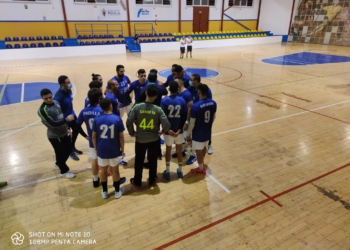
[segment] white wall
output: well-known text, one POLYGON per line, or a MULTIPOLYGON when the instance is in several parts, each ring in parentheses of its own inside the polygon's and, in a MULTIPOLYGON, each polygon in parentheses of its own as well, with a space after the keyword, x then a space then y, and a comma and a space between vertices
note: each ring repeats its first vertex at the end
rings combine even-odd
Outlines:
POLYGON ((44 21, 45 19, 48 21, 60 21, 64 20, 62 11, 61 2, 57 0, 52 0, 51 3, 44 3, 22 2, 0 2, 0 21, 17 21, 21 20, 26 21, 44 21), (25 5, 27 5, 28 9, 25 9, 25 5))
POLYGON ((267 30, 271 31, 275 35, 287 35, 290 22, 290 18, 292 10, 293 0, 262 0, 260 15, 259 25, 258 29, 267 30))

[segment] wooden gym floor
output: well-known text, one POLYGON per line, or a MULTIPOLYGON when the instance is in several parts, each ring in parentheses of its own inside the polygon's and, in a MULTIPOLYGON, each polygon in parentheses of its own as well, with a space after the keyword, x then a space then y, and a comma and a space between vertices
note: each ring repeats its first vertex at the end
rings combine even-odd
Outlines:
MULTIPOLYGON (((99 189, 92 188, 88 146, 86 140, 78 137, 77 148, 84 151, 78 162, 67 160, 71 170, 77 171, 77 178, 70 180, 58 177, 58 171, 53 168, 54 158, 53 150, 46 137, 46 129, 40 122, 36 112, 42 101, 36 101, 0 107, 0 181, 8 181, 9 185, 0 190, 0 249, 284 249, 350 249, 350 131, 350 91, 349 86, 350 68, 349 63, 326 64, 303 66, 279 66, 261 63, 260 59, 304 51, 340 55, 350 55, 350 48, 307 44, 268 44, 266 45, 210 49, 194 49, 192 61, 180 61, 178 52, 165 52, 87 57, 76 57, 0 62, 0 80, 2 84, 9 75, 8 84, 35 81, 56 81, 59 75, 64 74, 69 76, 76 89, 74 105, 77 114, 82 108, 92 73, 102 74, 105 83, 114 75, 116 64, 123 64, 130 79, 135 80, 135 72, 140 68, 160 70, 170 68, 173 63, 194 67, 214 69, 221 73, 218 77, 202 80, 212 88, 213 98, 218 104, 217 118, 213 127, 213 142, 214 154, 205 158, 211 170, 207 176, 194 176, 189 172, 193 165, 184 167, 184 179, 176 179, 176 161, 171 162, 171 182, 164 181, 161 174, 165 168, 164 160, 159 162, 157 185, 149 189, 144 178, 142 189, 129 185, 129 179, 133 176, 134 140, 126 134, 126 150, 129 167, 120 167, 121 175, 127 177, 127 194, 117 201, 112 197, 103 201, 99 189), (10 238, 16 231, 24 235, 23 245, 14 246, 10 238), (92 240, 93 245, 78 244, 78 240, 92 240), (82 233, 71 238, 64 234, 71 232, 82 233)), ((113 189, 109 178, 109 193, 113 189)), ((144 177, 148 175, 145 169, 144 177)))

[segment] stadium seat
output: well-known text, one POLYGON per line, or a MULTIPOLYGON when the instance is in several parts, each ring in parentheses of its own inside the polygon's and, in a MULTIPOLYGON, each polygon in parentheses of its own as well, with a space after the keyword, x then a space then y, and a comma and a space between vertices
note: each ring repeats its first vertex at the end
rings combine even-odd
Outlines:
POLYGON ((147 42, 149 42, 149 43, 153 41, 150 39, 148 39, 147 42))
POLYGON ((28 44, 23 44, 23 48, 29 48, 28 44))
POLYGON ((51 39, 47 36, 44 36, 44 40, 49 40, 51 39))
POLYGON ((109 38, 109 35, 105 34, 107 35, 104 35, 104 38, 109 38))
POLYGON ((59 46, 58 43, 54 42, 53 45, 53 47, 58 47, 59 46))
POLYGON ((7 44, 6 47, 6 49, 12 49, 13 48, 11 44, 7 44))
POLYGON ((122 43, 118 40, 117 39, 116 44, 120 44, 122 43))
POLYGON ((172 41, 176 41, 176 38, 174 37, 173 36, 172 41))
POLYGON ((172 40, 169 38, 167 38, 167 41, 170 42, 172 40))
POLYGON ((168 33, 168 36, 173 36, 173 34, 172 33, 168 33))
POLYGON ((11 38, 9 37, 5 37, 5 41, 11 41, 11 38))
POLYGON ((163 37, 162 33, 159 33, 160 38, 162 35, 163 37))
POLYGON ((85 42, 85 45, 91 45, 91 43, 89 42, 85 42))
POLYGON ((84 42, 80 42, 79 45, 83 46, 84 44, 85 46, 84 42))
MULTIPOLYGON (((166 39, 164 38, 160 41, 165 42, 166 42, 166 39)), ((159 38, 159 40, 160 40, 160 39, 159 38)))
POLYGON ((96 42, 91 42, 91 45, 96 45, 96 42))
POLYGON ((60 46, 66 46, 66 45, 63 41, 62 43, 61 41, 60 46))
POLYGON ((16 44, 15 43, 14 48, 21 48, 20 44, 16 44))
POLYGON ((112 44, 116 44, 116 41, 112 40, 111 43, 112 44))
POLYGON ((45 47, 51 47, 51 43, 47 43, 46 42, 45 47))
POLYGON ((79 40, 83 38, 81 35, 78 35, 77 39, 79 39, 79 40))
POLYGON ((32 48, 36 48, 38 46, 34 43, 31 43, 30 46, 32 48))
POLYGON ((89 35, 88 38, 89 39, 93 39, 95 37, 93 35, 89 35))
POLYGON ((88 39, 89 38, 86 34, 85 36, 84 34, 83 39, 88 39))
POLYGON ((106 45, 106 41, 102 41, 102 45, 106 45))
POLYGON ((42 40, 42 37, 41 36, 37 36, 36 40, 42 40))
POLYGON ((63 36, 58 36, 59 41, 60 40, 63 40, 64 39, 63 36))
POLYGON ((51 36, 51 40, 57 40, 57 37, 55 36, 51 36))
POLYGON ((27 38, 25 37, 21 37, 21 41, 27 41, 27 38))
POLYGON ((150 32, 149 37, 153 37, 153 34, 151 33, 150 32))
POLYGON ((14 41, 19 41, 19 38, 18 37, 14 37, 13 40, 14 41))
POLYGON ((104 36, 103 35, 99 35, 99 38, 104 38, 104 36))
POLYGON ((152 39, 151 41, 153 42, 157 42, 156 39, 152 39))
POLYGON ((107 41, 106 44, 110 45, 112 43, 109 41, 107 41))
POLYGON ((141 40, 139 40, 139 43, 143 43, 143 41, 141 40))
POLYGON ((99 38, 98 35, 94 35, 93 37, 94 39, 98 39, 99 38))
POLYGON ((101 43, 102 42, 98 41, 97 40, 96 45, 101 45, 101 43))
POLYGON ((38 46, 39 47, 44 47, 44 44, 43 43, 39 43, 38 46))
POLYGON ((122 40, 121 42, 122 44, 126 44, 125 40, 122 40))

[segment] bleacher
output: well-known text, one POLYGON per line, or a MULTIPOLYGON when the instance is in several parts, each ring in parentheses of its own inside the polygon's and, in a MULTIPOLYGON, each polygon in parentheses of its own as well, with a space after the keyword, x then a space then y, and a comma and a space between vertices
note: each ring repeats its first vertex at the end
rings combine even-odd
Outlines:
POLYGON ((122 44, 126 44, 126 41, 124 39, 122 25, 120 24, 76 24, 75 29, 76 27, 76 33, 79 46, 100 45, 109 45, 122 44))
POLYGON ((21 37, 19 40, 19 37, 15 37, 11 38, 9 37, 5 37, 5 45, 6 49, 10 49, 29 48, 34 48, 51 47, 55 47, 66 46, 66 44, 62 41, 64 40, 63 36, 50 36, 52 37, 47 36, 43 36, 43 37, 39 36, 35 37, 31 36, 29 37, 21 37))
POLYGON ((264 37, 273 35, 270 31, 256 30, 231 30, 227 31, 223 31, 205 32, 190 32, 174 33, 175 40, 178 41, 180 40, 182 36, 186 36, 191 35, 193 38, 193 40, 210 40, 223 39, 244 38, 264 37))

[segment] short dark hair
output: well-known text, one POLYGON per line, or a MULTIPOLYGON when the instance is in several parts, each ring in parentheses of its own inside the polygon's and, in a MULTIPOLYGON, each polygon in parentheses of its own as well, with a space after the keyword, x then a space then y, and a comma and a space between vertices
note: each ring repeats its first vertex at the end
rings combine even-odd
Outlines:
POLYGON ((174 64, 173 63, 172 68, 174 68, 178 65, 176 64, 174 64))
POLYGON ((92 80, 95 81, 93 80, 98 80, 98 77, 102 75, 98 74, 96 74, 92 73, 92 80))
POLYGON ((109 80, 107 83, 108 88, 110 89, 112 85, 114 82, 113 80, 109 80))
POLYGON ((178 82, 174 81, 173 81, 169 83, 169 87, 170 93, 171 93, 173 94, 178 92, 179 86, 178 82))
POLYGON ((152 69, 151 68, 150 73, 156 73, 157 75, 158 71, 156 69, 152 69))
POLYGON ((139 69, 137 73, 138 73, 138 75, 146 73, 147 72, 143 69, 139 69))
POLYGON ((94 106, 98 104, 100 99, 102 98, 102 91, 100 89, 96 88, 93 88, 89 90, 88 95, 90 105, 94 106))
POLYGON ((41 97, 43 97, 45 95, 52 94, 51 90, 45 88, 41 90, 40 93, 41 97))
POLYGON ((195 80, 199 82, 201 82, 201 78, 199 74, 193 74, 192 76, 194 79, 195 80))
POLYGON ((158 89, 156 85, 152 84, 150 85, 148 85, 147 88, 147 96, 149 97, 153 97, 158 95, 158 89))
POLYGON ((182 83, 183 84, 184 84, 184 80, 183 77, 177 77, 174 79, 182 83))
POLYGON ((200 84, 197 89, 202 95, 203 96, 207 96, 209 88, 206 84, 200 84))
POLYGON ((183 67, 180 65, 176 65, 175 68, 175 72, 178 73, 183 71, 183 67))
POLYGON ((100 81, 94 80, 89 83, 89 87, 90 89, 97 88, 98 88, 98 89, 102 87, 102 83, 100 81))
POLYGON ((116 71, 119 72, 119 68, 120 69, 125 67, 122 65, 117 65, 116 67, 116 71))
POLYGON ((99 103, 102 110, 104 111, 108 111, 110 108, 111 103, 110 99, 106 98, 102 98, 99 103))
POLYGON ((65 83, 65 81, 68 77, 69 76, 62 75, 58 77, 58 82, 60 85, 65 83))
POLYGON ((157 79, 157 74, 153 72, 152 72, 148 74, 148 81, 151 82, 155 83, 157 79))

